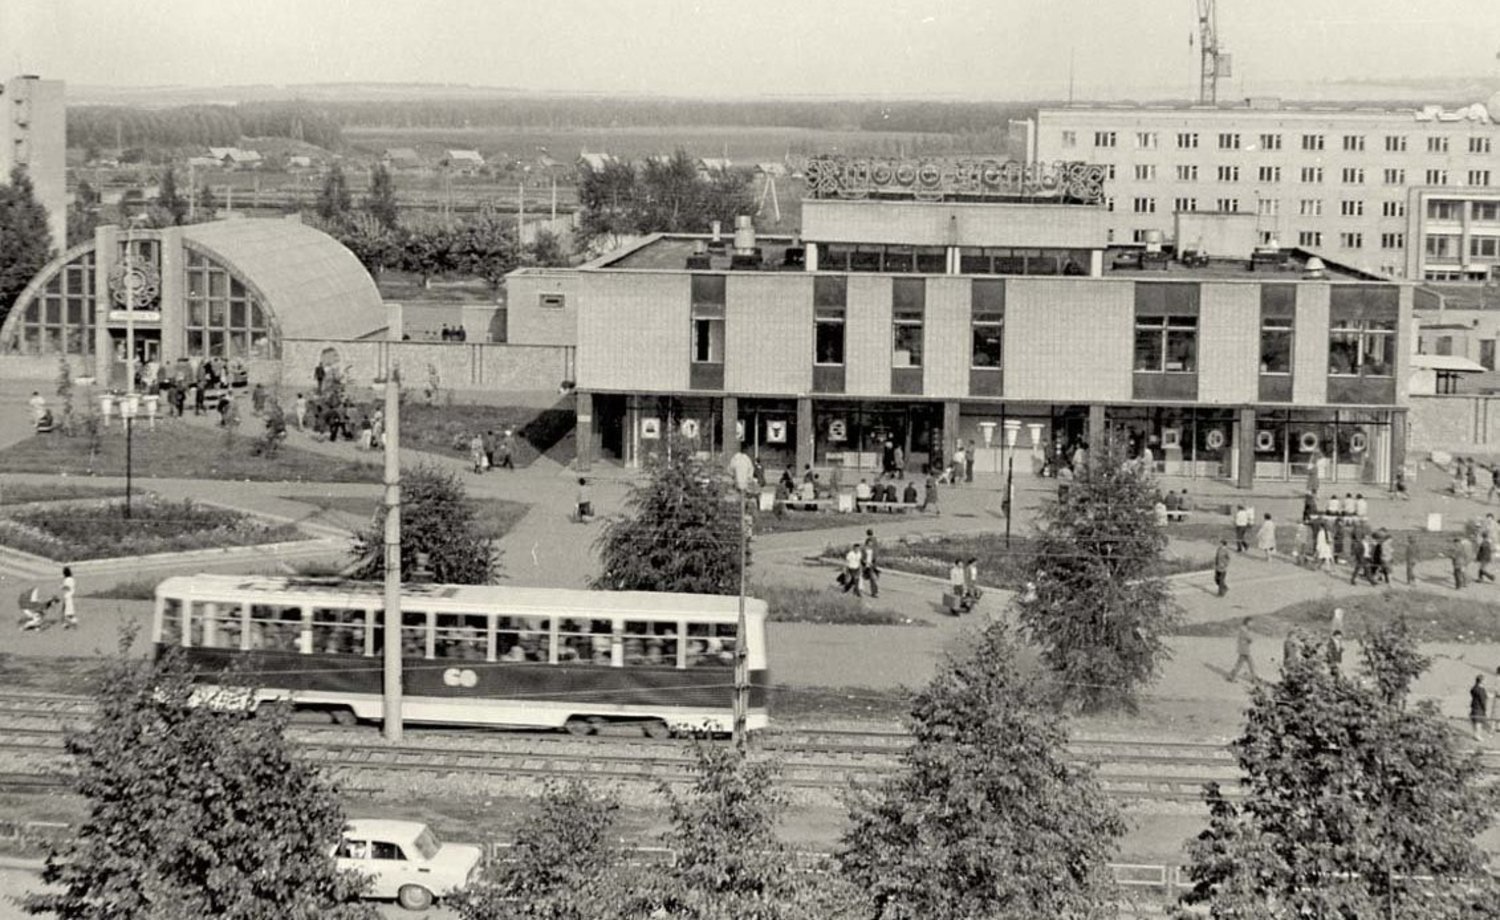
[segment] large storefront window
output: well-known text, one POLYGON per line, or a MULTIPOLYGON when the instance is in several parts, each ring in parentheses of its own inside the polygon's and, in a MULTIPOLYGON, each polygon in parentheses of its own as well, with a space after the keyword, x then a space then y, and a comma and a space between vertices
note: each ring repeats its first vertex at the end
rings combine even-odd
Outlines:
POLYGON ((1151 450, 1155 472, 1162 475, 1198 478, 1228 479, 1234 476, 1235 413, 1233 409, 1176 407, 1149 408, 1143 407, 1110 408, 1107 417, 1111 429, 1124 439, 1131 458, 1143 457, 1145 447, 1151 450))
POLYGON ((1321 483, 1382 484, 1390 482, 1390 412, 1309 409, 1305 410, 1262 410, 1256 415, 1255 474, 1258 479, 1301 480, 1311 468, 1316 467, 1321 483))
POLYGON ((262 358, 279 358, 279 344, 264 307, 242 281, 227 269, 203 255, 190 249, 187 253, 185 330, 187 355, 193 357, 262 358))
POLYGON ((941 406, 925 403, 861 403, 818 400, 814 404, 814 459, 817 464, 830 464, 837 460, 846 470, 879 472, 883 467, 887 441, 892 451, 899 446, 903 467, 909 476, 918 474, 929 461, 935 444, 941 440, 941 406))
POLYGON ((96 304, 94 294, 94 253, 90 251, 69 262, 54 274, 37 294, 25 304, 17 307, 21 312, 13 340, 6 343, 7 350, 32 355, 90 355, 94 353, 94 324, 96 304))

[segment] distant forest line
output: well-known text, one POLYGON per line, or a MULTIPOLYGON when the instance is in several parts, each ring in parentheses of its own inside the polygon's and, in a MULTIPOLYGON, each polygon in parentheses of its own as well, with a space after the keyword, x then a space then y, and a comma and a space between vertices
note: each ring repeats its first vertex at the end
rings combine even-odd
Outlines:
POLYGON ((68 107, 68 145, 80 148, 230 146, 247 137, 278 137, 301 141, 331 150, 344 148, 344 128, 470 129, 489 127, 601 130, 650 127, 763 127, 962 136, 1003 134, 1008 120, 1033 116, 1036 105, 947 101, 738 101, 529 97, 513 99, 316 102, 250 102, 231 105, 192 105, 169 108, 89 105, 68 107))

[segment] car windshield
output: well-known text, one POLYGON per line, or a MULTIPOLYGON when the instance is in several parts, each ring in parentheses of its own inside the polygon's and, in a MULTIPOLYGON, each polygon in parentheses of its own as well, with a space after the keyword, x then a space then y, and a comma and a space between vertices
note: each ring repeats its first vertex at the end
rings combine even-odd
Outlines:
POLYGON ((414 848, 424 860, 431 860, 438 852, 441 846, 440 842, 429 828, 425 828, 414 840, 414 848))

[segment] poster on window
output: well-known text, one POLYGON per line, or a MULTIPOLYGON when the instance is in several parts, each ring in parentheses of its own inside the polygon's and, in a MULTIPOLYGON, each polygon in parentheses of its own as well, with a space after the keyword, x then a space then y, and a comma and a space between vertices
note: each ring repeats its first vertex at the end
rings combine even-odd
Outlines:
POLYGON ((698 437, 699 431, 699 422, 695 419, 683 419, 680 425, 680 429, 682 437, 689 440, 694 440, 698 437))
POLYGON ((660 419, 655 417, 646 417, 641 420, 641 437, 644 439, 659 439, 660 435, 660 419))
POLYGON ((736 438, 737 442, 742 442, 745 440, 746 432, 745 420, 740 419, 735 422, 736 438))
POLYGON ((768 421, 766 424, 766 442, 772 444, 782 444, 786 443, 787 437, 787 421, 768 421))
POLYGON ((835 419, 830 421, 828 431, 828 441, 836 443, 842 443, 847 441, 847 424, 845 419, 835 419))

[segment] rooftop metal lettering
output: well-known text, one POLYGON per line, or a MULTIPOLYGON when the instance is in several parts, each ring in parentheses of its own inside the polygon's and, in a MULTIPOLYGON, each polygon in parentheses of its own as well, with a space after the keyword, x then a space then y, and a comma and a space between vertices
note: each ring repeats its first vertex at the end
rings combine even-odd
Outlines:
POLYGON ((990 158, 924 159, 877 157, 848 157, 825 155, 808 160, 805 171, 810 197, 823 199, 908 198, 924 201, 954 201, 974 199, 1046 199, 1065 203, 1096 204, 1103 202, 1106 166, 1081 162, 1028 163, 990 158))

